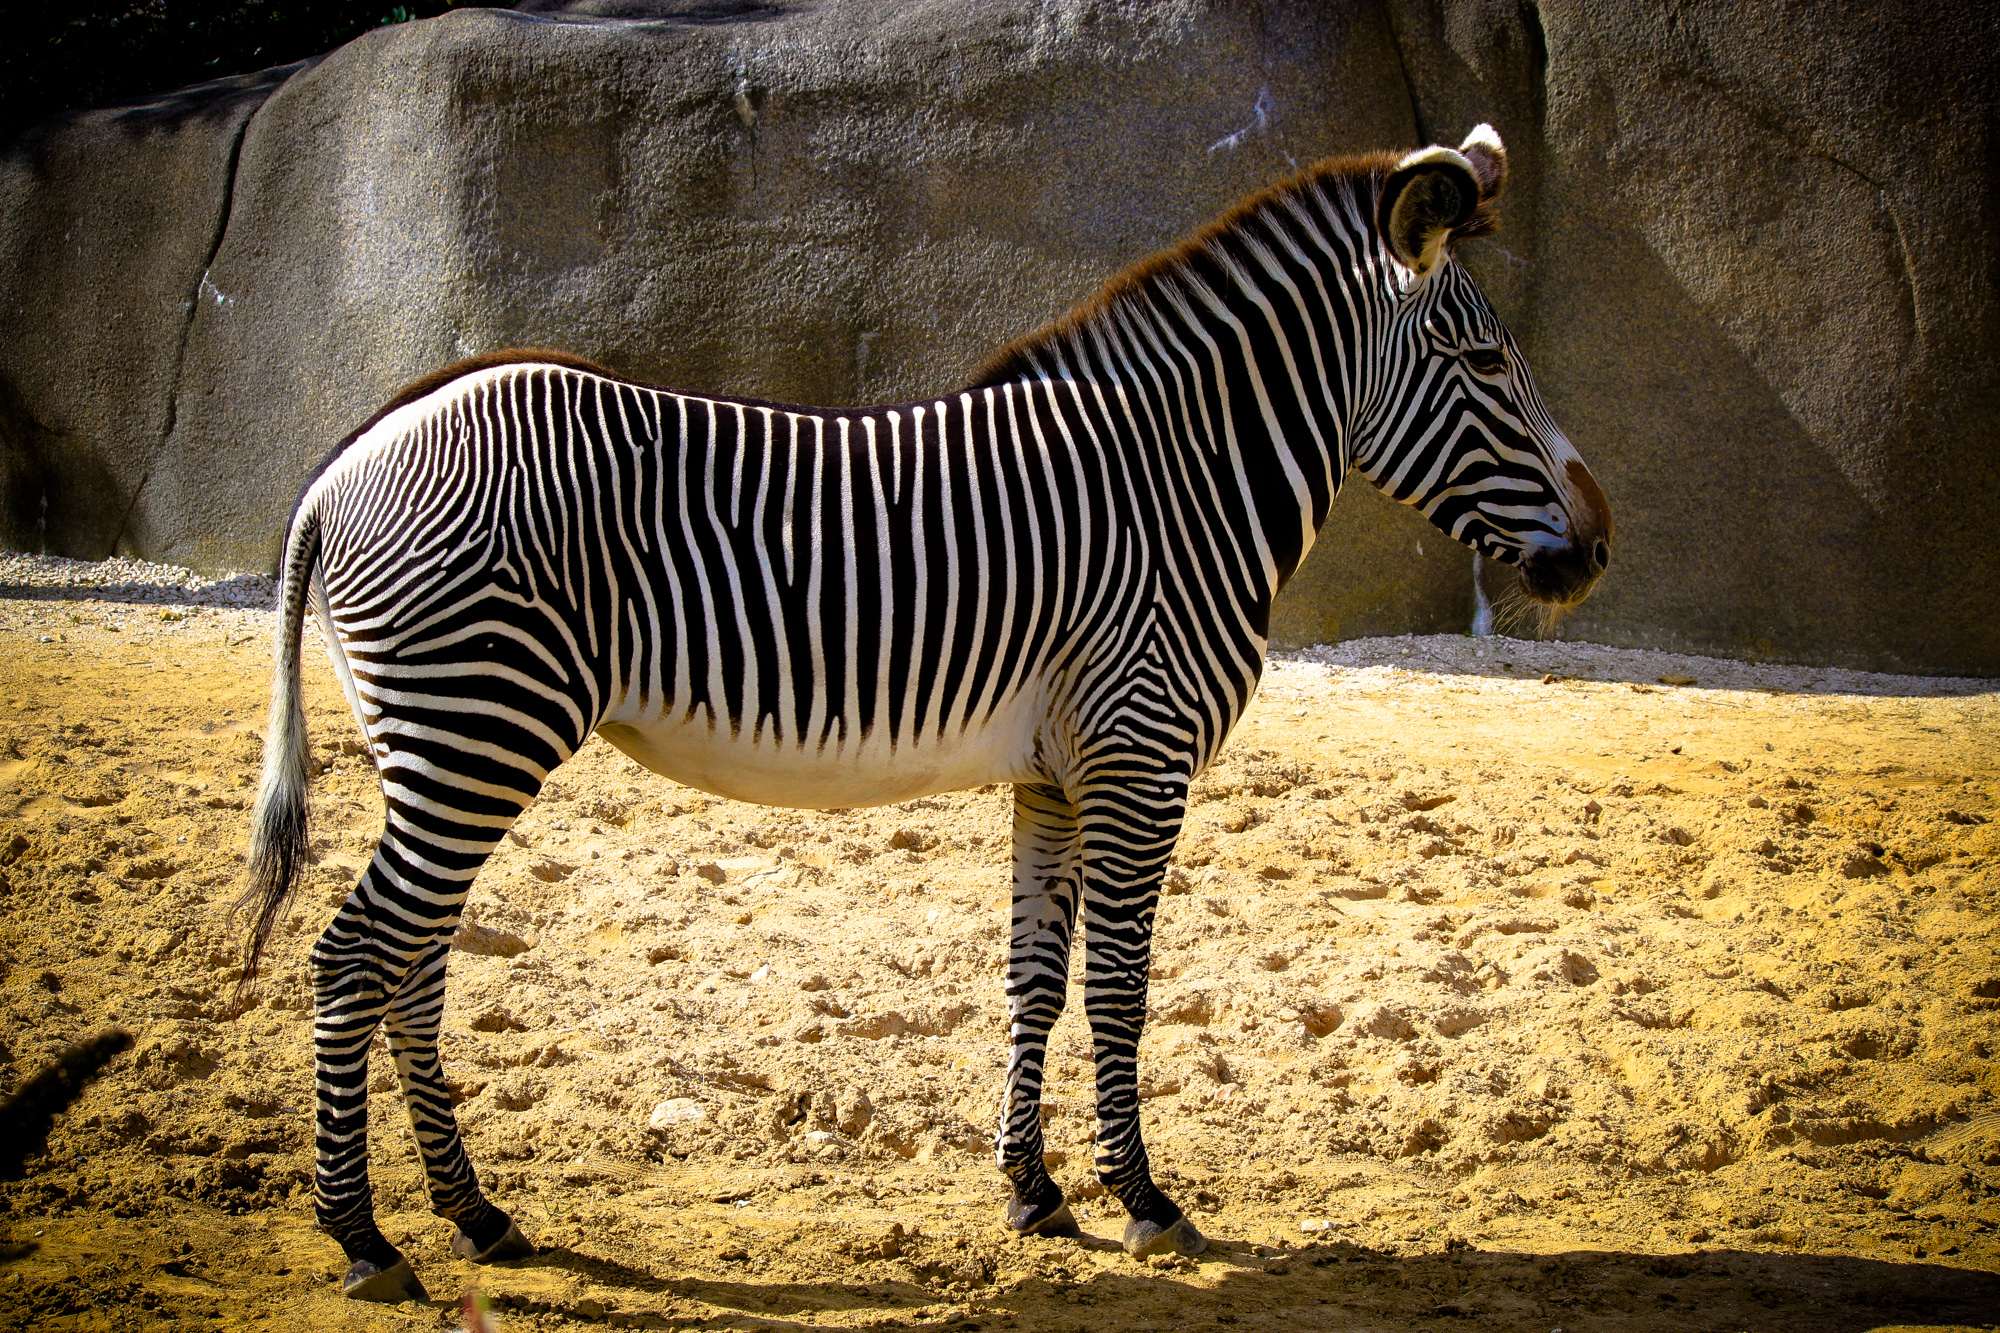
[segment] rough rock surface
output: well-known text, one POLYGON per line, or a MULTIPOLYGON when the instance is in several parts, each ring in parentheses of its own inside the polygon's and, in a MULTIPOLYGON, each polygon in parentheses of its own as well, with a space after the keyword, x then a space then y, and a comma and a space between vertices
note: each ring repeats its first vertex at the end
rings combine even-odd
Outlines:
MULTIPOLYGON (((155 394, 145 430, 79 422, 70 434, 142 442, 120 457, 110 527, 51 535, 52 550, 115 539, 136 552, 206 568, 270 568, 287 508, 306 469, 401 383, 441 363, 496 346, 558 345, 659 383, 818 404, 904 399, 953 388, 1002 342, 1064 309, 1128 261, 1166 244, 1299 162, 1416 138, 1387 22, 1366 7, 1342 19, 1181 3, 1116 9, 897 2, 729 9, 707 21, 469 11, 373 33, 283 82, 247 122, 222 232, 188 212, 184 263, 147 308, 173 314, 198 287, 175 380, 155 394)), ((51 127, 32 159, 103 141, 121 111, 51 127)), ((87 329, 43 346, 36 380, 59 383, 64 359, 93 354, 87 329)), ((1420 528, 1414 517, 1377 501, 1369 527, 1420 528)), ((97 273, 72 278, 115 297, 115 264, 101 254, 97 273)), ((12 542, 32 542, 33 496, 19 496, 12 542)), ((85 411, 52 386, 42 422, 85 411)), ((41 197, 19 184, 24 215, 41 197)))
POLYGON ((2000 486, 2000 286, 1989 238, 1999 223, 1993 181, 2000 75, 1986 6, 1900 3, 1805 8, 1764 1, 1663 6, 1543 5, 1547 54, 1531 305, 1530 350, 1557 417, 1581 444, 1618 507, 1619 574, 1578 620, 1574 633, 1600 642, 1713 646, 1752 656, 2000 673, 2000 524, 1982 500, 2000 486))
MULTIPOLYGON (((401 382, 472 350, 549 343, 674 386, 822 403, 908 398, 950 389, 995 345, 1084 296, 1105 277, 1301 162, 1332 152, 1446 139, 1490 118, 1514 150, 1507 233, 1466 253, 1531 353, 1546 395, 1614 499, 1618 557, 1578 630, 1601 641, 1901 669, 2000 672, 2000 532, 1982 498, 1995 490, 1996 319, 1991 178, 1996 75, 1981 10, 1970 4, 1799 8, 1780 4, 1256 4, 855 0, 838 6, 712 2, 465 11, 376 31, 316 63, 45 123, 7 147, 0 163, 0 545, 86 556, 125 552, 217 570, 269 568, 302 472, 401 382)), ((1469 554, 1357 484, 1276 613, 1278 639, 1303 644, 1386 630, 1461 628, 1475 613, 1469 554)))

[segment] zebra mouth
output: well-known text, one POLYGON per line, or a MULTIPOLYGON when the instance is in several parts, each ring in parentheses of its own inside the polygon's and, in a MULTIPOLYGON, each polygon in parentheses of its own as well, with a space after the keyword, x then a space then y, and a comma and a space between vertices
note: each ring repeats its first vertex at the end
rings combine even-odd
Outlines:
POLYGON ((1581 604, 1588 597, 1610 561, 1609 540, 1598 537, 1586 542, 1581 540, 1561 546, 1537 548, 1526 553, 1520 562, 1519 585, 1522 592, 1533 601, 1551 606, 1567 608, 1581 604))

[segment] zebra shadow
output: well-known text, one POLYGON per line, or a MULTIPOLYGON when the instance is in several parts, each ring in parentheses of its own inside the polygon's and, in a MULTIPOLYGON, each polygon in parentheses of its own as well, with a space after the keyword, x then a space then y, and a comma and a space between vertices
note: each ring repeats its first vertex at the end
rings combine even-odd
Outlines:
MULTIPOLYGON (((1115 1260, 1081 1281, 1017 1280, 993 1287, 948 1293, 908 1280, 671 1279, 561 1246, 501 1267, 563 1269, 602 1294, 594 1298, 495 1297, 496 1308, 658 1330, 711 1326, 716 1318, 748 1318, 761 1329, 824 1328, 827 1318, 888 1320, 898 1327, 972 1333, 1040 1329, 1225 1329, 1240 1322, 1328 1330, 1429 1330, 1442 1318, 1479 1327, 1585 1326, 1610 1317, 1639 1332, 1748 1327, 1858 1333, 1888 1324, 1983 1323, 2000 1304, 2000 1274, 1936 1263, 1725 1249, 1669 1254, 1584 1250, 1543 1253, 1481 1250, 1453 1242, 1444 1249, 1400 1253, 1343 1243, 1289 1249, 1218 1240, 1199 1261, 1158 1270, 1115 1260)), ((1086 1237, 1083 1248, 1116 1251, 1116 1243, 1086 1237)))

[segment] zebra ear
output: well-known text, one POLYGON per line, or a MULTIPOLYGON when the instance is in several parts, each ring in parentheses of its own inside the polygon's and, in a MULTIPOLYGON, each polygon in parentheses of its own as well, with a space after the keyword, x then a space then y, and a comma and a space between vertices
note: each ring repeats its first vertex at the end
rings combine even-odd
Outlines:
POLYGON ((1458 151, 1469 162, 1478 178, 1482 203, 1497 200, 1505 185, 1508 169, 1507 154, 1499 136, 1490 124, 1482 123, 1474 128, 1461 144, 1458 151))
POLYGON ((1378 208, 1377 223, 1396 258, 1421 276, 1431 270, 1443 255, 1445 244, 1453 229, 1471 220, 1481 201, 1481 181, 1471 161, 1462 153, 1438 145, 1412 153, 1398 162, 1385 181, 1378 208))

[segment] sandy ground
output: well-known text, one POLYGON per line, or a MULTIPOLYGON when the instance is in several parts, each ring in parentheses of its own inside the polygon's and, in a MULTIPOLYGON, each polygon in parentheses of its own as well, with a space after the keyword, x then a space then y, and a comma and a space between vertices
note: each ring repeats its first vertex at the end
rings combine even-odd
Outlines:
POLYGON ((0 1269, 0 1328, 452 1328, 459 1293, 477 1283, 509 1329, 592 1321, 653 1328, 1579 1330, 1848 1330, 1992 1327, 2000 1317, 2000 974, 1994 908, 2000 900, 2000 702, 1993 683, 1880 677, 1497 639, 1372 640, 1280 660, 1225 757, 1202 779, 1162 912, 1144 1060, 1148 1139, 1163 1181, 1216 1243, 1200 1262, 1128 1260, 1114 1245, 1123 1219, 1090 1179, 1091 1090, 1080 999, 1055 1032, 1047 1116, 1055 1169, 1095 1241, 1013 1240, 997 1224, 1003 1188, 988 1154, 1001 1071, 1008 795, 990 788, 873 810, 808 813, 731 804, 653 777, 597 741, 564 768, 478 883, 456 957, 445 1050, 471 1147, 495 1196, 546 1250, 535 1259, 482 1271, 448 1256, 449 1227, 429 1216, 386 1058, 374 1082, 376 1182, 385 1231, 414 1257, 437 1302, 372 1308, 338 1298, 339 1251, 310 1226, 311 1072, 304 955, 378 836, 379 797, 329 668, 313 653, 306 688, 317 753, 315 866, 279 936, 260 1007, 231 1018, 234 898, 268 683, 267 583, 0 557, 0 1070, 12 1087, 72 1040, 117 1023, 138 1039, 61 1123, 25 1179, 0 1186, 0 1240, 36 1248, 0 1269))

